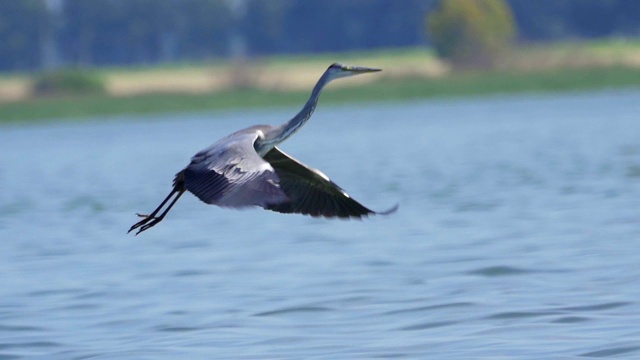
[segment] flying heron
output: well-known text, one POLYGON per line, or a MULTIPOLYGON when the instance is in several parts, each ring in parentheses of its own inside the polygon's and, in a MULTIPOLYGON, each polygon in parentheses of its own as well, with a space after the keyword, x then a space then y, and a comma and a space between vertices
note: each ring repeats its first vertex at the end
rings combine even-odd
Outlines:
POLYGON ((297 213, 318 217, 359 218, 374 214, 387 214, 397 210, 397 205, 386 211, 378 212, 369 209, 353 199, 341 188, 319 170, 308 167, 285 153, 276 146, 291 136, 307 122, 315 109, 322 90, 331 80, 355 75, 382 71, 378 69, 334 63, 328 67, 315 86, 308 100, 300 112, 287 122, 279 126, 257 125, 236 132, 222 139, 193 156, 189 165, 176 174, 171 192, 154 211, 148 215, 136 214, 143 219, 130 227, 129 232, 138 228, 136 235, 161 222, 183 193, 188 190, 205 203, 223 207, 238 208, 256 206, 282 213, 297 213), (162 213, 157 215, 168 202, 169 204, 162 213))

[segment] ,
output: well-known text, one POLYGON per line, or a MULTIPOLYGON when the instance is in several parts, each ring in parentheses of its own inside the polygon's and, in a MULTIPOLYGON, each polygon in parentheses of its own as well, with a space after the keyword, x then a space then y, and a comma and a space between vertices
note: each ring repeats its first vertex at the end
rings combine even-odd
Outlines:
POLYGON ((129 232, 138 229, 136 235, 156 225, 162 220, 184 192, 188 190, 205 203, 224 207, 239 208, 255 206, 282 213, 298 213, 313 216, 349 218, 359 218, 373 214, 387 214, 397 210, 397 205, 383 212, 372 211, 350 197, 347 193, 320 171, 306 166, 275 147, 296 132, 310 117, 314 111, 323 87, 334 79, 379 71, 378 69, 334 63, 327 68, 314 87, 310 97, 300 112, 289 121, 279 126, 257 125, 235 132, 196 154, 187 167, 176 174, 171 192, 154 211, 147 215, 137 214, 144 218, 130 228, 129 232), (159 216, 158 214, 168 202, 166 209, 159 216))

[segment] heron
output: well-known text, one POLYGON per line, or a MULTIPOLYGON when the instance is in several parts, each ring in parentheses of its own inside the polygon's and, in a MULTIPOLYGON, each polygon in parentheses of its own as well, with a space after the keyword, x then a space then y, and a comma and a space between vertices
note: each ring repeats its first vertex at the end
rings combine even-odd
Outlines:
POLYGON ((352 198, 340 187, 319 170, 309 167, 290 156, 276 146, 281 143, 298 131, 310 118, 314 111, 323 88, 331 81, 340 78, 381 71, 381 69, 335 63, 327 68, 314 87, 309 98, 303 107, 293 118, 280 126, 262 125, 255 125, 228 135, 193 156, 189 164, 175 175, 171 192, 149 215, 135 214, 143 219, 131 227, 128 232, 138 229, 137 235, 161 222, 182 195, 188 191, 205 203, 230 208, 261 207, 265 209, 281 213, 297 213, 314 217, 339 218, 360 218, 375 214, 388 214, 396 211, 398 204, 385 211, 376 212, 364 206, 352 198))

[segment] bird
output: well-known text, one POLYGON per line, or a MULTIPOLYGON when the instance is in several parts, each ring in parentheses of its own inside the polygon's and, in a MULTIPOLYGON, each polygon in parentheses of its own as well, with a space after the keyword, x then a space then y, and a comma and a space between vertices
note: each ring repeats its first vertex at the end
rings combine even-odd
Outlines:
POLYGON ((314 111, 323 88, 334 79, 381 71, 381 69, 332 63, 319 79, 303 107, 293 118, 279 126, 255 125, 228 135, 193 156, 189 164, 175 175, 172 190, 156 209, 147 215, 135 214, 143 219, 132 226, 127 233, 137 229, 136 235, 160 223, 182 195, 188 191, 205 203, 227 208, 259 207, 281 213, 297 213, 314 217, 339 218, 360 218, 376 214, 389 214, 397 210, 398 204, 387 210, 376 212, 364 206, 352 198, 340 187, 319 170, 309 167, 285 153, 276 146, 298 131, 310 118, 314 111))

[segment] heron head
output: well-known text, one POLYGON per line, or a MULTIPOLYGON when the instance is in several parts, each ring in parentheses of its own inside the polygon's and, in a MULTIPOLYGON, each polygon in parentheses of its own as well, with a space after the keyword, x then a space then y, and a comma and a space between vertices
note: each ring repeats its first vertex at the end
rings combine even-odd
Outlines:
POLYGON ((357 75, 361 74, 381 71, 381 69, 371 68, 359 66, 351 66, 339 63, 332 63, 327 70, 327 74, 331 80, 339 78, 357 75))

